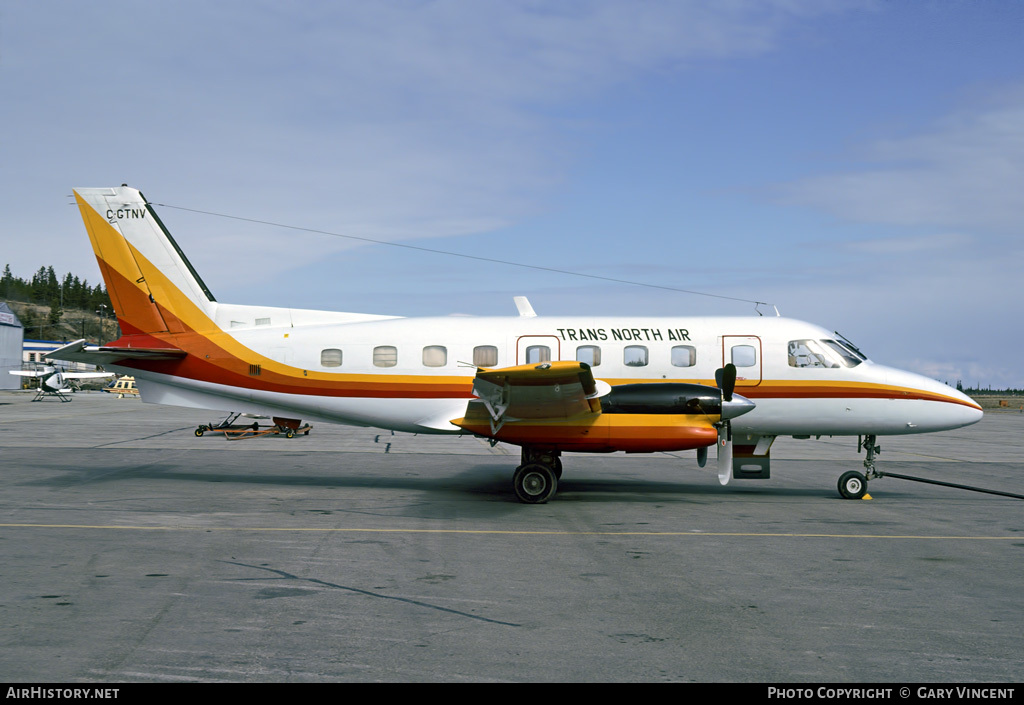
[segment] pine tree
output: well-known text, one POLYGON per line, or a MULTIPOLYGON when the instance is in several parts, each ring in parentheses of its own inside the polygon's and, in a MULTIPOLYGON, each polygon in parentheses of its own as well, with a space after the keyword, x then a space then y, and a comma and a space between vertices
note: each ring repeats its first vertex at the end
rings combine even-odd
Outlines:
POLYGON ((63 312, 58 299, 55 297, 50 300, 50 309, 47 320, 50 326, 54 326, 59 323, 63 312))
POLYGON ((52 265, 46 268, 45 275, 45 301, 51 301, 56 298, 59 299, 60 289, 59 281, 52 265))
POLYGON ((31 284, 31 303, 41 304, 47 299, 46 292, 46 271, 45 267, 41 267, 33 276, 31 284))

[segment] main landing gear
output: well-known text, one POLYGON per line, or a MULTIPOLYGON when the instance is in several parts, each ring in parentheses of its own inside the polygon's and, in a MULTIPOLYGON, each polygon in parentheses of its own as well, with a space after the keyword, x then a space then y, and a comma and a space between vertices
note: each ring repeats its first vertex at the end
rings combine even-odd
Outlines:
POLYGON ((838 482, 838 490, 841 496, 846 499, 862 499, 867 493, 868 480, 882 477, 882 474, 876 471, 874 462, 876 455, 880 453, 880 446, 876 445, 876 435, 867 435, 858 439, 858 453, 863 448, 866 452, 866 457, 864 462, 865 472, 850 471, 841 475, 838 482))
POLYGON ((560 458, 560 451, 551 451, 539 450, 522 447, 522 464, 516 468, 513 477, 513 484, 516 496, 521 502, 534 504, 545 503, 556 494, 558 481, 562 474, 562 464, 560 458))

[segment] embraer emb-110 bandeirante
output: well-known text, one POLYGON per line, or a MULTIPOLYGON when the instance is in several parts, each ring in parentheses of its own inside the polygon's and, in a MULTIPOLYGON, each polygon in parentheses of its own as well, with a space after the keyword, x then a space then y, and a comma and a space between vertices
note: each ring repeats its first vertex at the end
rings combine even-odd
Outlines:
POLYGON ((964 394, 923 376, 875 364, 848 341, 817 326, 781 317, 714 317, 622 318, 536 315, 525 298, 516 298, 519 316, 417 318, 234 305, 217 302, 139 190, 124 187, 75 189, 75 195, 123 334, 117 341, 97 348, 78 340, 51 354, 54 358, 95 363, 135 377, 144 402, 268 415, 287 425, 301 418, 414 433, 470 434, 521 447, 522 461, 512 476, 516 496, 526 503, 545 502, 556 493, 563 452, 649 452, 695 450, 702 468, 710 446, 717 445, 719 480, 769 478, 771 444, 777 436, 858 435, 866 452, 865 473, 847 472, 838 481, 843 497, 862 498, 874 470, 877 436, 945 431, 978 422, 982 409, 964 394))

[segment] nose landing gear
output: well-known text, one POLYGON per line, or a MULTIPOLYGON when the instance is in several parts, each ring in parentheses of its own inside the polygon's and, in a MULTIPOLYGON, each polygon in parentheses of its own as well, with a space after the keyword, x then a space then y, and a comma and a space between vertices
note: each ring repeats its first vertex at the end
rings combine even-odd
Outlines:
POLYGON ((858 438, 858 453, 863 448, 866 452, 866 458, 864 462, 865 472, 850 471, 842 474, 838 482, 838 492, 845 499, 863 499, 867 494, 868 480, 883 477, 875 468, 875 456, 881 452, 880 446, 876 445, 876 435, 867 435, 858 438))

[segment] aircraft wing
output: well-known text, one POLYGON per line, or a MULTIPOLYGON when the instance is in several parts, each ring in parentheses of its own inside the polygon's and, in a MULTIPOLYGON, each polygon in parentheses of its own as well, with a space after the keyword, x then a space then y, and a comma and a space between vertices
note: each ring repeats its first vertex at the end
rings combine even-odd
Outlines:
POLYGON ((12 370, 8 372, 11 374, 24 377, 38 377, 45 376, 46 373, 41 372, 37 371, 19 370, 12 370))
POLYGON ((723 405, 731 404, 727 418, 735 417, 753 408, 753 403, 737 396, 724 402, 719 388, 686 383, 643 383, 620 385, 613 389, 606 382, 595 380, 589 364, 573 361, 562 361, 489 370, 479 369, 474 380, 473 399, 467 405, 464 417, 450 421, 454 425, 481 436, 526 447, 563 451, 609 452, 614 451, 639 452, 674 451, 704 448, 715 444, 719 437, 718 424, 722 419, 723 405))
POLYGON ((186 356, 185 351, 177 348, 135 348, 104 346, 86 346, 86 340, 82 339, 68 344, 47 354, 47 358, 76 362, 84 362, 98 365, 113 364, 120 360, 133 359, 158 360, 178 359, 186 356))
POLYGON ((573 361, 562 361, 525 365, 496 369, 480 369, 474 379, 473 394, 477 399, 470 402, 464 418, 451 421, 457 426, 476 431, 483 422, 488 422, 494 435, 506 421, 536 420, 557 421, 576 417, 597 416, 601 413, 600 396, 609 389, 608 384, 594 380, 589 364, 573 361))
POLYGON ((61 372, 63 379, 93 379, 108 378, 116 376, 116 373, 110 372, 61 372))

